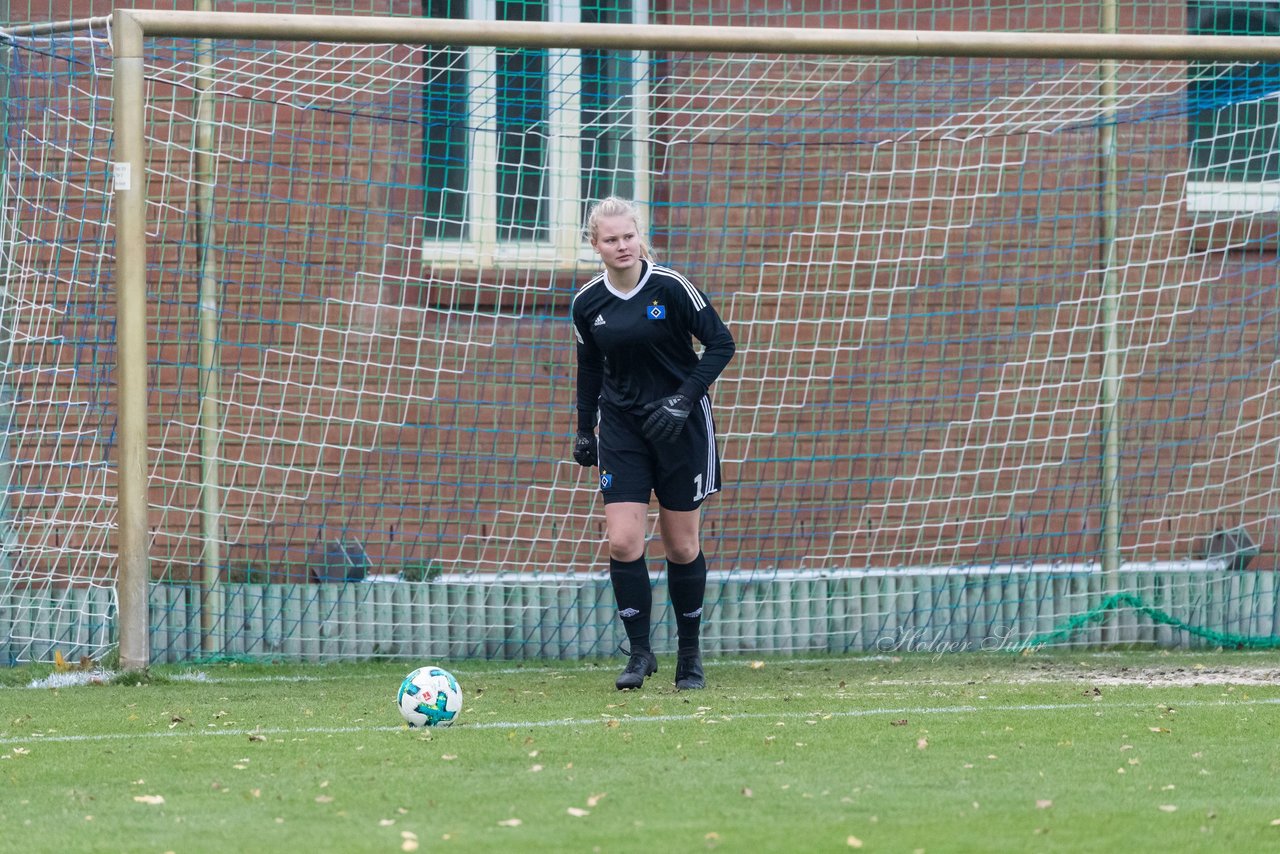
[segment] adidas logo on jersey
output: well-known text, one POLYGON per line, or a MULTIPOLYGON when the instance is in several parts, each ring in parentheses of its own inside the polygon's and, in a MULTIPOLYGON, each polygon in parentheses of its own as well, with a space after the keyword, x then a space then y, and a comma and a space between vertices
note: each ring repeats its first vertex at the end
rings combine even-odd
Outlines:
POLYGON ((593 327, 597 327, 599 326, 606 325, 606 321, 604 319, 602 315, 598 314, 593 323, 593 327))

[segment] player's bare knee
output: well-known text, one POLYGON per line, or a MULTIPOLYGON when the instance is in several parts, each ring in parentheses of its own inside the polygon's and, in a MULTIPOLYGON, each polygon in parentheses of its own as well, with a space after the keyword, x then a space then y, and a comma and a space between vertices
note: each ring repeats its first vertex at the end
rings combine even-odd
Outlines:
POLYGON ((628 562, 639 559, 644 554, 644 542, 643 535, 637 536, 610 536, 609 543, 609 555, 613 560, 628 562))
POLYGON ((667 559, 671 562, 679 564, 688 564, 693 562, 697 557, 700 551, 700 547, 697 541, 689 542, 674 542, 667 545, 667 559))

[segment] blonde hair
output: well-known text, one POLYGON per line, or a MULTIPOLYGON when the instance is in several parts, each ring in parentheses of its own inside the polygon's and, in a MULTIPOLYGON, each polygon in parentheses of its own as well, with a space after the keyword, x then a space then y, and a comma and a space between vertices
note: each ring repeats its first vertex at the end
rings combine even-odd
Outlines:
POLYGON ((630 217, 634 223, 639 237, 641 256, 653 261, 652 250, 644 234, 644 229, 639 208, 633 201, 614 196, 609 196, 592 205, 587 217, 586 230, 588 238, 593 243, 598 238, 600 222, 603 218, 625 216, 630 217))

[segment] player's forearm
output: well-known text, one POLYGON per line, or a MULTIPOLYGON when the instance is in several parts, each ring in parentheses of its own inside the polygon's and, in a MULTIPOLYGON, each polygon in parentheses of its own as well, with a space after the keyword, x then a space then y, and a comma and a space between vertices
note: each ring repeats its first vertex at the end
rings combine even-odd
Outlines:
POLYGON ((581 432, 591 432, 595 427, 599 397, 603 384, 603 366, 579 359, 577 382, 577 429, 581 432))
POLYGON ((715 337, 710 342, 704 342, 704 349, 698 365, 690 375, 681 385, 678 392, 695 401, 706 393, 712 384, 722 373, 734 356, 736 347, 731 335, 724 329, 723 334, 715 337))

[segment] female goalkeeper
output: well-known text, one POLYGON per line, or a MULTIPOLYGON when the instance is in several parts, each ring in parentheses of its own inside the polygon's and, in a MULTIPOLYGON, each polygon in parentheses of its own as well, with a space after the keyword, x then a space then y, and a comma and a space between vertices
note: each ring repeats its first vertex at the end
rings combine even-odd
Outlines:
POLYGON ((576 292, 571 311, 577 342, 577 431, 572 455, 582 467, 599 465, 600 487, 604 502, 612 587, 630 646, 630 658, 615 684, 619 690, 637 688, 658 668, 650 638, 652 595, 644 551, 647 511, 652 493, 659 503, 659 526, 667 563, 669 592, 677 623, 678 649, 674 680, 678 690, 706 687, 698 639, 708 569, 700 544, 700 508, 703 500, 720 489, 720 467, 708 390, 736 352, 732 336, 704 294, 677 271, 654 264, 643 235, 638 211, 634 203, 610 196, 594 206, 588 217, 587 234, 605 269, 576 292), (694 351, 691 335, 703 345, 701 359, 694 351))

